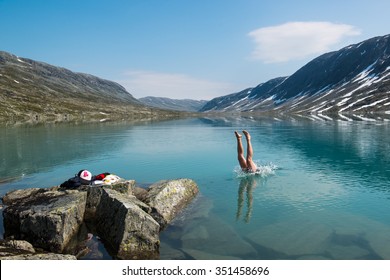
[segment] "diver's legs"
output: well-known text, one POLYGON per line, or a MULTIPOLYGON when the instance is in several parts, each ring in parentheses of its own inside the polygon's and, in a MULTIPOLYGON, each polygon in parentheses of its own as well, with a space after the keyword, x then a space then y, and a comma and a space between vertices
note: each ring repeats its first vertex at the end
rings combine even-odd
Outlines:
POLYGON ((241 139, 242 139, 242 135, 240 135, 236 130, 235 133, 237 140, 237 149, 238 161, 240 165, 240 166, 243 170, 248 168, 246 159, 245 159, 244 155, 244 151, 241 139))
POLYGON ((257 166, 256 165, 253 161, 253 148, 251 142, 251 138, 250 133, 244 130, 243 133, 245 135, 247 142, 247 153, 246 162, 247 168, 251 170, 251 171, 255 171, 257 170, 257 166))

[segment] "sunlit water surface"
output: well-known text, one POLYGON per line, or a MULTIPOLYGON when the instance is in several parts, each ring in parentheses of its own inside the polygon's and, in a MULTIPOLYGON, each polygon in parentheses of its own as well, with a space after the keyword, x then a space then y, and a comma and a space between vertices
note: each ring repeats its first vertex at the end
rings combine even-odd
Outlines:
MULTIPOLYGON (((95 174, 108 171, 127 179, 135 179, 138 184, 144 186, 163 179, 190 178, 196 181, 200 189, 200 194, 161 235, 160 259, 390 259, 390 124, 386 122, 369 122, 315 121, 300 119, 222 119, 193 119, 141 124, 105 123, 83 125, 61 124, 10 126, 0 126, 0 196, 13 189, 54 186, 73 176, 78 170, 86 168, 95 174), (256 161, 261 169, 260 175, 252 176, 242 174, 238 168, 234 130, 251 132, 256 161)), ((89 258, 111 258, 95 235, 95 252, 89 258)), ((1 219, 1 236, 4 231, 1 219)))

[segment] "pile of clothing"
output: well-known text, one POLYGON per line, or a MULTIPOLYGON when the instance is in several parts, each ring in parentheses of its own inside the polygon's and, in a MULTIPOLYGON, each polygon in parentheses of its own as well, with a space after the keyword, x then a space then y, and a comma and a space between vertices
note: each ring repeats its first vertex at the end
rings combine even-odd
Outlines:
POLYGON ((118 176, 107 172, 103 173, 93 176, 91 172, 87 170, 83 169, 78 172, 75 176, 69 179, 60 185, 61 188, 73 189, 78 187, 82 185, 101 186, 107 185, 111 185, 115 183, 118 183, 125 180, 118 176))

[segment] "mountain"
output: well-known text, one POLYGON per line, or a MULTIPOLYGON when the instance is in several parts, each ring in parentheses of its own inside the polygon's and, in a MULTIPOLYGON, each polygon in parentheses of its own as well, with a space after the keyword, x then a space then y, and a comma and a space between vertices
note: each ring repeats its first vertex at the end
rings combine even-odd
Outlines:
POLYGON ((254 88, 248 88, 236 93, 225 96, 215 98, 205 104, 201 111, 227 111, 238 110, 240 111, 251 110, 253 106, 258 106, 257 101, 262 99, 263 103, 269 103, 273 101, 270 99, 272 90, 278 85, 283 82, 287 78, 277 78, 261 84, 254 88))
POLYGON ((164 109, 181 111, 194 112, 198 111, 208 102, 203 100, 197 101, 199 100, 185 99, 174 99, 159 97, 153 97, 149 96, 147 97, 139 98, 138 100, 144 104, 148 106, 164 109))
POLYGON ((161 110, 152 109, 144 105, 136 99, 119 84, 87 74, 73 72, 64 68, 54 66, 44 63, 25 58, 21 58, 12 54, 0 51, 0 120, 53 119, 77 119, 81 118, 94 119, 137 119, 162 114, 168 115, 171 113, 161 110))
POLYGON ((221 111, 260 112, 295 113, 302 114, 339 115, 350 114, 363 115, 373 113, 385 113, 390 114, 390 35, 376 37, 357 44, 351 45, 340 50, 324 54, 314 59, 290 76, 273 79, 255 87, 246 89, 240 92, 216 98, 207 103, 201 110, 202 112, 221 111))

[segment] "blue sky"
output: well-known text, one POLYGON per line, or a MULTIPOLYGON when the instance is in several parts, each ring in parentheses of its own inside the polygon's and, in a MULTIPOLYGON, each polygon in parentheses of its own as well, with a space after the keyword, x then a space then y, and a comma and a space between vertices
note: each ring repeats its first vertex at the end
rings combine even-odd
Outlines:
POLYGON ((264 0, 65 0, 0 0, 0 50, 69 69, 73 71, 87 73, 118 82, 137 98, 150 95, 176 98, 207 99, 232 93, 277 77, 290 75, 317 56, 372 37, 390 34, 390 0, 353 1, 349 0, 304 1, 264 0))

